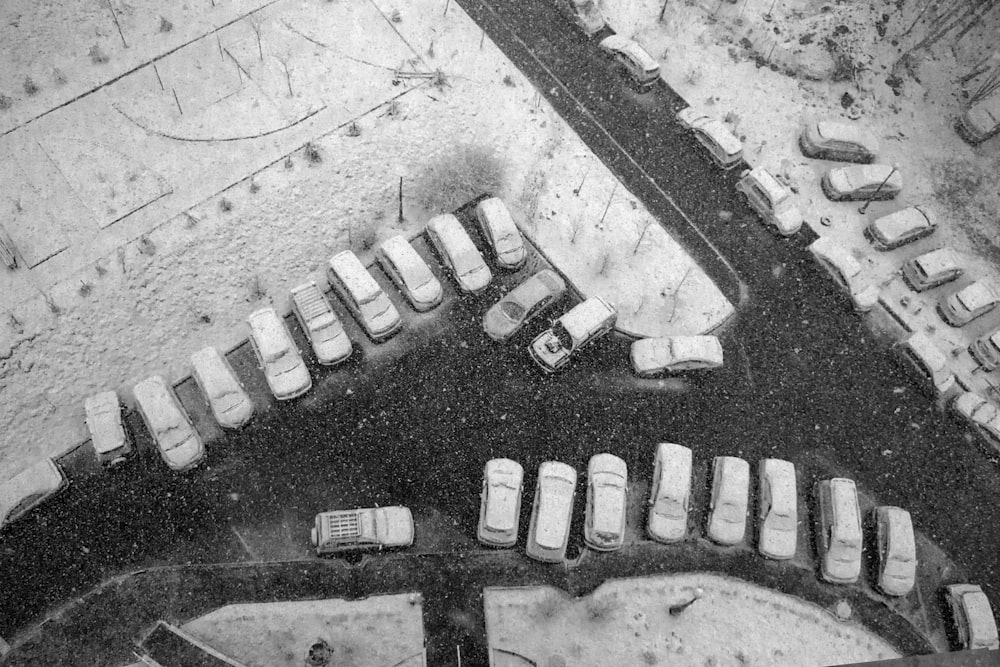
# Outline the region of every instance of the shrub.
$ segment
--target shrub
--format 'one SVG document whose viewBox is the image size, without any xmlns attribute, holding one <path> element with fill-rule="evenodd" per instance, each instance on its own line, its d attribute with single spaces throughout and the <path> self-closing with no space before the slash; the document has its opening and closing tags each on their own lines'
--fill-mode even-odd
<svg viewBox="0 0 1000 667">
<path fill-rule="evenodd" d="M 361 135 L 361 129 L 359 125 L 356 121 L 352 121 L 349 125 L 347 131 L 347 135 L 350 137 L 357 137 Z"/>
<path fill-rule="evenodd" d="M 314 164 L 320 163 L 322 161 L 322 157 L 315 145 L 310 142 L 307 142 L 304 147 L 304 153 L 309 163 Z"/>
<path fill-rule="evenodd" d="M 553 591 L 546 591 L 545 595 L 540 599 L 535 610 L 536 615 L 547 619 L 551 619 L 556 615 L 563 603 L 562 597 Z"/>
<path fill-rule="evenodd" d="M 81 285 L 78 291 L 80 295 L 84 297 L 89 296 L 92 291 L 92 285 L 88 282 L 81 280 Z"/>
<path fill-rule="evenodd" d="M 618 608 L 618 600 L 616 595 L 605 594 L 600 597 L 591 597 L 587 599 L 585 606 L 588 618 L 593 621 L 598 621 L 606 619 Z"/>
<path fill-rule="evenodd" d="M 510 74 L 505 74 L 502 80 L 502 83 L 507 86 L 512 87 L 516 85 L 513 80 Z"/>
<path fill-rule="evenodd" d="M 161 19 L 159 27 L 159 32 L 164 33 L 170 32 L 173 28 L 173 24 L 166 18 L 161 16 Z"/>
<path fill-rule="evenodd" d="M 89 49 L 89 56 L 94 64 L 100 64 L 107 63 L 109 59 L 108 55 L 104 52 L 98 44 L 96 44 Z"/>
<path fill-rule="evenodd" d="M 227 198 L 222 198 L 219 203 L 221 211 L 228 212 L 232 210 L 233 206 L 231 202 Z"/>
<path fill-rule="evenodd" d="M 25 93 L 32 96 L 38 93 L 40 89 L 30 76 L 29 76 L 24 79 L 23 86 Z"/>
<path fill-rule="evenodd" d="M 504 184 L 506 167 L 491 148 L 477 144 L 460 144 L 452 150 L 437 155 L 432 162 L 425 164 L 414 180 L 412 191 L 417 204 L 429 212 L 436 213 L 452 211 L 472 199 L 485 193 L 497 194 Z"/>
<path fill-rule="evenodd" d="M 13 104 L 12 99 L 6 95 L 0 92 L 0 110 L 6 110 L 10 109 Z"/>
</svg>

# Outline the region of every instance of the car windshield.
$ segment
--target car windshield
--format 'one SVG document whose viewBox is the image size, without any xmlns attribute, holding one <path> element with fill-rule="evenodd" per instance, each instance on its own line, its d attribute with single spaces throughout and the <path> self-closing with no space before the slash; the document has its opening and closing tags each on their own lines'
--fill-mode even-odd
<svg viewBox="0 0 1000 667">
<path fill-rule="evenodd" d="M 454 260 L 456 271 L 461 275 L 467 275 L 476 272 L 482 267 L 482 263 L 479 261 L 474 252 L 469 251 L 456 254 Z"/>
<path fill-rule="evenodd" d="M 683 505 L 679 500 L 666 496 L 662 496 L 655 501 L 654 510 L 656 514 L 664 517 L 678 519 L 684 518 L 685 512 Z"/>
<path fill-rule="evenodd" d="M 500 305 L 501 312 L 510 319 L 514 321 L 519 321 L 524 317 L 526 310 L 521 304 L 511 301 L 503 301 Z"/>
<path fill-rule="evenodd" d="M 787 514 L 782 514 L 772 511 L 769 515 L 767 520 L 769 525 L 772 529 L 784 532 L 794 532 L 797 528 L 797 518 Z"/>
<path fill-rule="evenodd" d="M 730 502 L 724 502 L 717 505 L 715 512 L 718 518 L 728 523 L 740 523 L 743 519 L 743 513 L 740 507 L 734 503 Z"/>
</svg>

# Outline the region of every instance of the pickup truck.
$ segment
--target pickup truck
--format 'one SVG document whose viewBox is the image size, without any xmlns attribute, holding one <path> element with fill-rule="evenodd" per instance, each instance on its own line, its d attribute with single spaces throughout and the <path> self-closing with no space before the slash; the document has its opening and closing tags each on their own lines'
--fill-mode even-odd
<svg viewBox="0 0 1000 667">
<path fill-rule="evenodd" d="M 315 547 L 317 555 L 354 551 L 410 546 L 413 541 L 414 529 L 412 515 L 408 508 L 399 506 L 329 511 L 315 515 L 315 524 L 311 532 L 311 543 Z"/>
</svg>

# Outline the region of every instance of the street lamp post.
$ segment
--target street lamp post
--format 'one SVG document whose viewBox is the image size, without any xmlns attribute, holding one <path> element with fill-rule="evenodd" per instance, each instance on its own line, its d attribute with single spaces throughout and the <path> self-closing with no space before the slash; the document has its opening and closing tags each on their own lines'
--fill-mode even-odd
<svg viewBox="0 0 1000 667">
<path fill-rule="evenodd" d="M 859 214 L 864 214 L 870 204 L 879 193 L 886 183 L 897 170 L 897 165 L 893 164 L 886 178 L 880 183 L 878 187 L 858 210 Z"/>
</svg>

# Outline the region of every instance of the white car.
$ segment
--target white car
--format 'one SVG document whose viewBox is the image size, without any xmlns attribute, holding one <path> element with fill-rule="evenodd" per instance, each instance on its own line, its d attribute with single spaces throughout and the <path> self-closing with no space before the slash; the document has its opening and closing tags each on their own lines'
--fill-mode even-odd
<svg viewBox="0 0 1000 667">
<path fill-rule="evenodd" d="M 903 358 L 917 373 L 923 381 L 923 386 L 929 385 L 937 396 L 948 396 L 957 390 L 957 382 L 953 373 L 949 370 L 947 357 L 927 334 L 922 331 L 914 333 L 900 344 L 899 350 Z"/>
<path fill-rule="evenodd" d="M 344 328 L 328 300 L 315 281 L 309 281 L 291 289 L 292 310 L 301 327 L 308 339 L 318 362 L 324 365 L 334 365 L 342 362 L 349 358 L 353 351 L 353 345 Z"/>
<path fill-rule="evenodd" d="M 316 515 L 310 537 L 310 541 L 315 548 L 317 556 L 346 552 L 405 547 L 412 545 L 414 537 L 414 525 L 411 511 L 407 507 L 397 506 L 375 508 L 362 508 L 350 510 L 333 510 Z"/>
<path fill-rule="evenodd" d="M 970 344 L 968 348 L 970 355 L 984 371 L 991 371 L 1000 366 L 1000 330 L 995 330 L 986 335 L 979 337 Z"/>
<path fill-rule="evenodd" d="M 912 206 L 874 220 L 865 230 L 865 234 L 876 248 L 880 250 L 891 250 L 926 237 L 933 233 L 937 225 L 937 218 L 927 206 Z"/>
<path fill-rule="evenodd" d="M 882 164 L 869 164 L 838 167 L 830 169 L 821 180 L 821 187 L 827 198 L 833 201 L 858 200 L 889 200 L 894 198 L 901 192 L 903 185 L 902 174 L 890 165 Z"/>
<path fill-rule="evenodd" d="M 956 124 L 956 129 L 961 137 L 972 145 L 978 144 L 1000 133 L 1000 95 L 995 93 L 972 104 L 959 118 Z"/>
<path fill-rule="evenodd" d="M 215 419 L 221 427 L 233 429 L 239 428 L 248 422 L 254 413 L 253 404 L 248 394 L 229 363 L 214 347 L 209 346 L 193 354 L 191 358 L 194 379 L 207 401 Z"/>
<path fill-rule="evenodd" d="M 856 487 L 853 480 L 842 478 L 829 479 L 816 482 L 816 491 L 818 508 L 817 545 L 821 561 L 820 566 L 821 576 L 830 583 L 851 584 L 857 582 L 861 572 L 862 530 Z"/>
<path fill-rule="evenodd" d="M 608 453 L 602 453 L 591 457 L 588 466 L 588 483 L 584 530 L 584 541 L 591 548 L 601 551 L 609 551 L 619 549 L 623 546 L 626 521 L 627 495 L 627 465 L 621 458 Z"/>
<path fill-rule="evenodd" d="M 736 188 L 745 195 L 751 208 L 768 224 L 774 225 L 783 236 L 790 236 L 798 232 L 803 223 L 803 215 L 795 204 L 793 194 L 789 188 L 779 182 L 764 168 L 759 166 L 743 172 Z"/>
<path fill-rule="evenodd" d="M 523 483 L 523 467 L 518 463 L 505 457 L 489 460 L 485 465 L 477 537 L 480 542 L 488 546 L 501 547 L 512 547 L 517 542 Z"/>
<path fill-rule="evenodd" d="M 946 587 L 946 598 L 955 627 L 959 647 L 963 650 L 976 650 L 980 649 L 993 650 L 1000 648 L 1000 639 L 996 621 L 988 598 L 979 585 L 965 584 L 954 584 Z"/>
<path fill-rule="evenodd" d="M 957 255 L 951 248 L 943 247 L 922 254 L 906 261 L 902 267 L 903 278 L 914 291 L 921 292 L 952 281 L 963 275 L 964 271 Z"/>
<path fill-rule="evenodd" d="M 526 549 L 526 555 L 541 562 L 558 563 L 564 560 L 568 542 L 573 506 L 576 481 L 576 471 L 571 467 L 561 462 L 550 461 L 541 463 L 539 469 Z"/>
<path fill-rule="evenodd" d="M 107 465 L 114 465 L 124 461 L 132 449 L 131 442 L 124 427 L 122 416 L 122 409 L 116 391 L 108 390 L 89 397 L 85 400 L 85 420 L 91 435 L 91 440 L 98 462 Z"/>
<path fill-rule="evenodd" d="M 800 135 L 798 144 L 805 157 L 861 163 L 871 163 L 879 151 L 879 142 L 873 133 L 865 127 L 852 123 L 825 120 L 807 124 Z"/>
<path fill-rule="evenodd" d="M 992 281 L 988 279 L 979 279 L 941 300 L 938 309 L 943 320 L 951 326 L 960 327 L 992 311 L 1000 301 L 997 289 Z"/>
<path fill-rule="evenodd" d="M 524 265 L 527 259 L 527 253 L 522 236 L 505 204 L 499 198 L 489 197 L 479 202 L 475 208 L 475 214 L 481 231 L 484 237 L 489 243 L 495 254 L 499 266 L 505 269 L 515 270 Z"/>
<path fill-rule="evenodd" d="M 54 496 L 67 487 L 68 481 L 59 466 L 51 459 L 44 459 L 29 466 L 11 478 L 0 483 L 0 529 L 23 516 L 46 500 Z"/>
<path fill-rule="evenodd" d="M 402 320 L 398 311 L 385 292 L 356 255 L 349 249 L 335 255 L 329 260 L 327 274 L 328 280 L 333 290 L 361 325 L 369 337 L 375 342 L 382 342 L 397 333 L 402 327 Z"/>
<path fill-rule="evenodd" d="M 599 296 L 593 296 L 578 304 L 554 322 L 551 328 L 538 335 L 529 346 L 529 353 L 541 369 L 550 373 L 554 372 L 565 366 L 574 353 L 612 330 L 617 320 L 617 312 L 612 305 Z"/>
<path fill-rule="evenodd" d="M 417 312 L 425 312 L 434 308 L 442 302 L 443 292 L 441 284 L 431 271 L 431 269 L 403 235 L 396 235 L 383 242 L 375 253 L 379 263 Z"/>
<path fill-rule="evenodd" d="M 718 119 L 700 112 L 689 106 L 681 111 L 676 115 L 681 124 L 693 132 L 696 138 L 708 151 L 710 156 L 717 166 L 723 169 L 730 169 L 739 164 L 742 158 L 742 144 L 722 121 Z"/>
<path fill-rule="evenodd" d="M 878 587 L 884 594 L 894 596 L 905 596 L 914 588 L 917 563 L 914 535 L 910 513 L 900 508 L 891 506 L 880 506 L 874 510 L 877 535 L 877 545 L 879 560 Z"/>
<path fill-rule="evenodd" d="M 639 377 L 651 377 L 663 372 L 673 373 L 695 370 L 709 370 L 723 367 L 723 350 L 718 338 L 711 335 L 702 336 L 675 336 L 641 339 L 633 342 L 630 348 L 630 357 L 633 369 Z"/>
<path fill-rule="evenodd" d="M 203 442 L 173 390 L 161 376 L 152 376 L 135 385 L 133 389 L 137 409 L 159 450 L 162 459 L 173 470 L 180 472 L 188 470 L 198 465 L 204 457 L 205 451 Z"/>
<path fill-rule="evenodd" d="M 461 291 L 471 294 L 479 294 L 486 290 L 492 281 L 492 274 L 479 251 L 458 219 L 453 214 L 444 214 L 433 217 L 426 225 L 426 230 L 431 243 L 438 253 L 447 269 L 451 272 Z"/>
<path fill-rule="evenodd" d="M 798 518 L 796 473 L 793 463 L 784 460 L 769 458 L 760 461 L 758 466 L 759 480 L 759 526 L 758 551 L 766 557 L 777 560 L 786 560 L 794 557 L 797 545 Z"/>
<path fill-rule="evenodd" d="M 975 430 L 995 451 L 1000 452 L 1000 408 L 973 392 L 963 392 L 955 397 L 951 405 L 953 411 L 964 418 Z"/>
<path fill-rule="evenodd" d="M 303 360 L 283 320 L 273 308 L 267 307 L 254 312 L 247 318 L 251 334 L 250 341 L 268 385 L 277 400 L 293 399 L 306 393 L 312 386 L 311 378 Z"/>
<path fill-rule="evenodd" d="M 808 247 L 816 260 L 831 276 L 840 287 L 849 293 L 854 309 L 860 313 L 866 312 L 872 309 L 878 300 L 879 289 L 877 285 L 871 284 L 863 272 L 861 266 L 848 249 L 838 243 L 831 237 L 820 237 Z"/>
<path fill-rule="evenodd" d="M 604 38 L 599 44 L 599 49 L 614 61 L 616 68 L 632 81 L 640 92 L 650 91 L 659 79 L 660 71 L 659 63 L 643 47 L 633 40 L 617 34 Z"/>
<path fill-rule="evenodd" d="M 690 448 L 672 443 L 661 443 L 657 445 L 649 504 L 647 530 L 651 538 L 660 542 L 669 543 L 682 540 L 686 534 L 689 508 L 691 499 L 692 473 L 692 452 Z"/>
<path fill-rule="evenodd" d="M 714 457 L 712 469 L 712 488 L 707 529 L 708 538 L 721 545 L 735 545 L 741 543 L 745 536 L 749 486 L 749 464 L 744 459 L 728 456 Z"/>
</svg>

